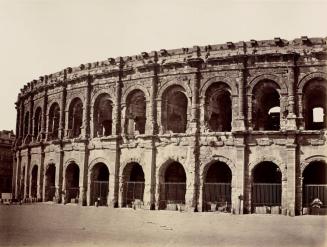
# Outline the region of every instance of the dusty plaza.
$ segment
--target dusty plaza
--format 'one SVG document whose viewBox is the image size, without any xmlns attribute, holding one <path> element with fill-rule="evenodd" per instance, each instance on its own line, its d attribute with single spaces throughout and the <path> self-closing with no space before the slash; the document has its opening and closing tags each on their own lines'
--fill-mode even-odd
<svg viewBox="0 0 327 247">
<path fill-rule="evenodd" d="M 0 206 L 0 240 L 1 246 L 86 246 L 111 246 L 115 247 L 126 246 L 136 247 L 151 246 L 155 247 L 172 246 L 208 246 L 231 247 L 235 246 L 254 247 L 278 247 L 303 247 L 322 247 L 326 246 L 326 228 L 327 220 L 326 216 L 313 216 L 309 215 L 298 217 L 287 217 L 280 215 L 261 215 L 257 214 L 245 215 L 235 215 L 223 213 L 183 212 L 162 210 L 158 211 L 125 209 L 115 209 L 104 207 L 91 207 L 71 206 L 56 204 L 37 204 L 24 205 Z"/>
</svg>

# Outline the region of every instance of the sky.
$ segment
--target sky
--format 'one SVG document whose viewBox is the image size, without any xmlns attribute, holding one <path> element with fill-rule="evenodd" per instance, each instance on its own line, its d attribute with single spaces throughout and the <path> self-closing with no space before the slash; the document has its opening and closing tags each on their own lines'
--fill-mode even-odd
<svg viewBox="0 0 327 247">
<path fill-rule="evenodd" d="M 112 57 L 135 55 L 145 51 L 149 52 L 154 50 L 179 48 L 239 41 L 272 39 L 277 36 L 286 39 L 298 38 L 302 36 L 315 37 L 327 37 L 327 0 L 260 0 L 155 0 L 95 0 L 91 1 L 63 0 L 0 0 L 0 119 L 0 130 L 15 130 L 16 115 L 15 104 L 20 89 L 27 83 L 44 75 L 56 72 L 69 66 L 74 67 L 83 63 L 99 61 Z"/>
</svg>

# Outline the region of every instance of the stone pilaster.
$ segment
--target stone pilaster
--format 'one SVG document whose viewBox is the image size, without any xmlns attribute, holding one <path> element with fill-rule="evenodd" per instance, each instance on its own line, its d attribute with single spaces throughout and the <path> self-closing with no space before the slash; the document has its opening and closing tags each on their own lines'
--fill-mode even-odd
<svg viewBox="0 0 327 247">
<path fill-rule="evenodd" d="M 248 122 L 248 128 L 249 130 L 253 130 L 254 125 L 253 127 L 252 114 L 252 94 L 247 94 L 247 104 L 248 110 L 247 114 Z"/>
<path fill-rule="evenodd" d="M 116 120 L 116 137 L 117 135 L 116 144 L 116 150 L 115 171 L 115 176 L 114 197 L 114 207 L 118 207 L 118 203 L 120 207 L 122 205 L 117 201 L 120 200 L 121 202 L 121 196 L 120 191 L 121 187 L 121 183 L 119 175 L 120 173 L 120 145 L 122 129 L 121 116 L 122 86 L 123 70 L 124 66 L 124 62 L 122 57 L 119 57 L 116 61 L 116 62 L 119 67 L 119 76 L 117 81 L 116 82 L 116 101 L 117 99 L 116 106 L 115 118 Z"/>
<path fill-rule="evenodd" d="M 41 202 L 44 197 L 43 193 L 44 183 L 44 175 L 45 157 L 44 147 L 42 144 L 41 149 L 41 158 L 40 169 L 38 173 L 39 178 L 38 183 L 37 193 L 37 197 Z"/>
<path fill-rule="evenodd" d="M 245 66 L 243 66 L 243 69 L 242 69 L 240 78 L 238 82 L 238 85 L 239 95 L 237 95 L 238 99 L 238 104 L 237 121 L 232 128 L 239 131 L 245 130 L 245 124 L 244 109 L 244 105 L 245 97 L 244 88 L 246 84 L 246 76 L 247 72 L 245 68 Z"/>
<path fill-rule="evenodd" d="M 65 131 L 66 124 L 65 126 L 66 110 L 66 99 L 67 95 L 66 84 L 65 81 L 62 86 L 62 92 L 60 106 L 60 121 L 59 134 L 59 138 L 62 139 L 64 138 L 66 134 L 65 132 L 66 130 Z M 68 118 L 67 121 L 68 123 Z"/>
<path fill-rule="evenodd" d="M 145 189 L 144 189 L 146 193 L 150 193 L 149 203 L 150 205 L 150 209 L 155 209 L 156 199 L 157 199 L 155 194 L 157 181 L 156 180 L 156 169 L 157 169 L 156 165 L 157 155 L 156 156 L 157 151 L 155 143 L 156 143 L 156 139 L 155 137 L 158 133 L 158 125 L 159 127 L 157 116 L 157 103 L 156 96 L 158 92 L 158 80 L 159 82 L 158 74 L 159 66 L 157 63 L 158 59 L 158 55 L 157 52 L 154 52 L 154 57 L 155 65 L 153 68 L 153 74 L 151 92 L 151 126 L 152 131 L 151 133 L 153 136 L 151 140 L 151 164 L 150 177 L 150 181 L 145 181 Z"/>
<path fill-rule="evenodd" d="M 244 188 L 245 182 L 244 177 L 245 173 L 245 169 L 246 163 L 245 165 L 246 156 L 245 158 L 246 153 L 245 148 L 244 141 L 242 137 L 241 137 L 237 139 L 236 150 L 236 161 L 235 174 L 233 174 L 232 179 L 232 212 L 236 214 L 243 214 L 244 200 Z"/>
<path fill-rule="evenodd" d="M 294 144 L 294 137 L 292 136 L 293 137 L 288 137 L 288 143 L 286 147 L 287 157 L 287 163 L 286 161 L 287 167 L 287 205 L 288 215 L 293 216 L 295 216 L 296 195 L 296 144 Z"/>
<path fill-rule="evenodd" d="M 187 210 L 196 211 L 201 210 L 200 190 L 201 188 L 199 170 L 200 172 L 200 144 L 199 146 L 200 138 L 200 107 L 199 109 L 200 102 L 199 93 L 199 89 L 201 82 L 201 69 L 203 62 L 201 56 L 199 47 L 193 47 L 193 57 L 187 61 L 189 65 L 194 71 L 194 76 L 192 80 L 192 105 L 191 126 L 191 131 L 194 136 L 193 157 L 190 162 L 193 161 L 194 167 L 190 166 L 193 168 L 186 186 L 186 194 L 185 198 Z"/>
<path fill-rule="evenodd" d="M 25 190 L 24 194 L 24 198 L 29 198 L 30 194 L 30 176 L 31 160 L 31 155 L 30 151 L 31 152 L 30 148 L 28 148 L 27 159 L 27 165 L 25 169 L 25 187 L 24 185 Z"/>
<path fill-rule="evenodd" d="M 29 101 L 29 113 L 30 111 L 29 118 L 29 122 L 28 135 L 31 137 L 33 133 L 33 126 L 34 110 L 33 112 L 34 106 L 33 95 L 31 95 Z"/>
<path fill-rule="evenodd" d="M 87 83 L 85 93 L 85 100 L 83 112 L 83 125 L 81 133 L 82 137 L 87 139 L 88 138 L 90 137 L 90 122 L 91 102 L 90 104 L 91 98 L 92 83 L 93 79 L 92 76 L 89 75 L 87 79 Z"/>
<path fill-rule="evenodd" d="M 46 135 L 47 129 L 46 131 L 47 121 L 47 115 L 48 99 L 48 93 L 47 89 L 45 89 L 43 103 L 42 120 L 42 126 L 41 133 L 42 137 L 41 140 L 45 140 L 46 139 Z"/>
<path fill-rule="evenodd" d="M 88 167 L 89 163 L 89 156 L 88 141 L 85 142 L 84 157 L 84 161 L 82 173 L 82 180 L 81 187 L 82 191 L 80 191 L 80 199 L 82 200 L 79 200 L 80 204 L 84 206 L 88 205 L 87 202 L 87 197 L 88 179 L 88 175 L 89 171 Z"/>
<path fill-rule="evenodd" d="M 64 196 L 62 192 L 65 190 L 65 175 L 63 170 L 64 166 L 64 151 L 61 146 L 59 153 L 59 163 L 56 167 L 55 187 L 56 188 L 55 195 L 55 196 L 58 201 L 58 203 L 64 202 Z"/>
<path fill-rule="evenodd" d="M 288 87 L 289 85 L 288 92 L 288 100 L 287 98 L 288 103 L 288 107 L 287 124 L 287 129 L 290 130 L 294 130 L 297 128 L 296 123 L 295 105 L 294 88 L 294 87 L 297 83 L 297 72 L 295 64 L 294 64 L 290 70 L 289 68 L 288 75 Z"/>
</svg>

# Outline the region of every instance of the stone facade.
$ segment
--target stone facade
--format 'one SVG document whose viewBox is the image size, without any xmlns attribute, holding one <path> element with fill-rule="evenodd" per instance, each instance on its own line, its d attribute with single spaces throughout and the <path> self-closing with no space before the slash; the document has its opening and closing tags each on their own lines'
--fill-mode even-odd
<svg viewBox="0 0 327 247">
<path fill-rule="evenodd" d="M 13 164 L 13 158 L 14 156 L 12 150 L 12 146 L 14 142 L 15 138 L 13 131 L 3 130 L 1 131 L 0 132 L 0 199 L 1 197 L 1 193 L 10 193 L 12 192 L 12 188 Z"/>
<path fill-rule="evenodd" d="M 306 166 L 316 162 L 326 163 L 326 128 L 327 38 L 301 38 L 290 41 L 278 38 L 273 40 L 241 42 L 180 49 L 144 52 L 137 56 L 110 58 L 105 61 L 84 64 L 42 77 L 25 85 L 18 97 L 17 104 L 17 139 L 15 144 L 16 164 L 14 178 L 16 198 L 36 198 L 43 201 L 54 200 L 59 203 L 77 202 L 83 205 L 93 205 L 98 199 L 103 204 L 116 207 L 129 205 L 130 198 L 150 209 L 175 208 L 198 211 L 224 207 L 218 202 L 225 201 L 229 210 L 234 213 L 254 212 L 254 200 L 259 208 L 268 204 L 253 194 L 255 186 L 266 182 L 272 184 L 268 192 L 276 186 L 279 199 L 270 199 L 271 209 L 290 215 L 301 214 L 303 205 L 303 173 Z M 131 190 L 129 186 L 142 198 L 130 196 Z M 214 189 L 224 189 L 223 193 L 210 191 L 210 186 Z M 218 193 L 223 199 L 211 198 Z M 263 168 L 256 169 L 260 163 Z"/>
</svg>

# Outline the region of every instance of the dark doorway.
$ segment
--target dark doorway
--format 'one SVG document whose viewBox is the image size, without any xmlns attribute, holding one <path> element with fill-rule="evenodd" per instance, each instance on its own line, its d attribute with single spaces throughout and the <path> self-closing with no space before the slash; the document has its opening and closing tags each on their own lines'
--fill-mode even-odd
<svg viewBox="0 0 327 247">
<path fill-rule="evenodd" d="M 231 208 L 231 189 L 232 173 L 230 169 L 227 164 L 218 161 L 210 165 L 206 173 L 203 188 L 203 209 L 206 211 L 210 210 L 211 211 L 215 211 L 217 210 L 226 212 L 230 212 Z"/>
<path fill-rule="evenodd" d="M 91 200 L 90 204 L 93 205 L 97 202 L 99 203 L 99 206 L 107 206 L 108 204 L 109 184 L 109 170 L 107 166 L 103 163 L 97 163 L 93 168 L 91 172 Z"/>
</svg>

